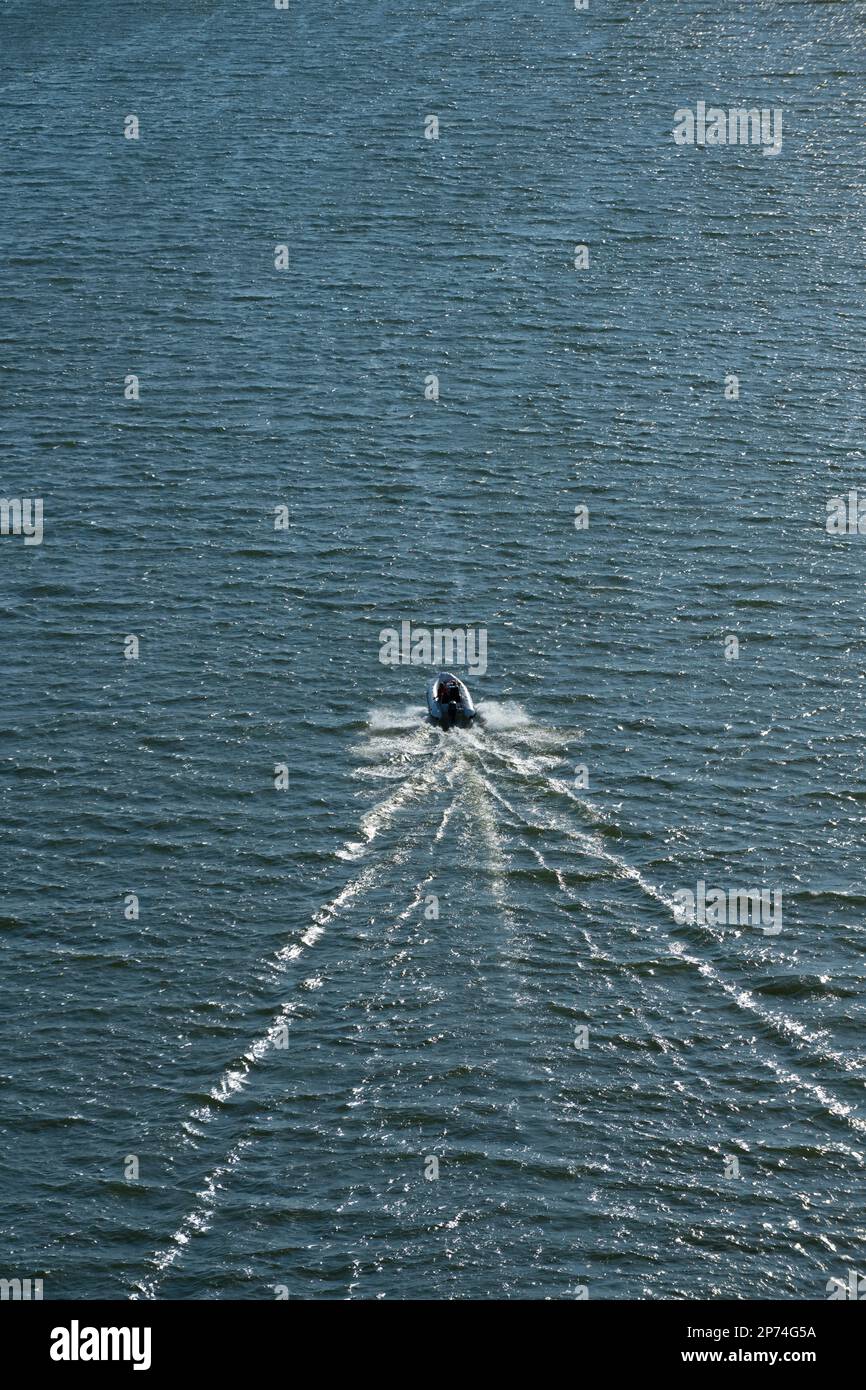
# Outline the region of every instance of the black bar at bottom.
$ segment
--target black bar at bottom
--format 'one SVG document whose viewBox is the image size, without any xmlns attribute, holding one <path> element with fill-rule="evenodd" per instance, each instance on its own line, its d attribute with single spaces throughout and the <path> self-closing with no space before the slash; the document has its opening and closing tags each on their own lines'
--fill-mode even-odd
<svg viewBox="0 0 866 1390">
<path fill-rule="evenodd" d="M 334 1331 L 347 1339 L 339 1344 L 355 1374 L 370 1372 L 370 1351 L 379 1365 L 384 1331 L 421 1337 L 414 1350 L 423 1350 L 421 1364 L 413 1369 L 401 1352 L 402 1373 L 429 1378 L 432 1369 L 454 1372 L 454 1344 L 447 1332 L 461 1332 L 461 1372 L 471 1364 L 488 1370 L 502 1358 L 543 1348 L 545 1363 L 557 1350 L 601 1371 L 666 1372 L 675 1368 L 700 1375 L 706 1370 L 760 1366 L 769 1374 L 795 1367 L 827 1376 L 855 1364 L 865 1329 L 860 1302 L 723 1302 L 689 1303 L 574 1300 L 564 1309 L 541 1299 L 544 1315 L 520 1327 L 525 1303 L 472 1302 L 477 1312 L 470 1323 L 459 1306 L 393 1300 L 356 1322 L 357 1308 L 325 1311 L 311 1301 L 208 1301 L 178 1302 L 5 1302 L 0 1305 L 4 1365 L 58 1377 L 99 1375 L 101 1370 L 144 1377 L 187 1372 L 208 1375 L 269 1375 L 282 1364 L 289 1380 L 303 1373 L 295 1360 L 299 1351 L 331 1372 L 335 1358 Z M 509 1316 L 509 1330 L 488 1326 L 488 1309 Z M 539 1332 L 558 1341 L 526 1343 L 526 1334 Z"/>
</svg>

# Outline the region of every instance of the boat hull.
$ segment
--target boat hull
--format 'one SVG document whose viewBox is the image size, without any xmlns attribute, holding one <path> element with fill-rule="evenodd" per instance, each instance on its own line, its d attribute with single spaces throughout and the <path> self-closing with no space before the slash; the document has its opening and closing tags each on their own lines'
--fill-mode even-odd
<svg viewBox="0 0 866 1390">
<path fill-rule="evenodd" d="M 470 727 L 475 719 L 477 712 L 468 689 L 462 681 L 446 672 L 443 672 L 429 682 L 427 689 L 427 702 L 430 719 L 444 729 Z M 460 702 L 442 702 L 438 699 L 439 685 L 445 678 L 455 681 L 460 693 Z"/>
</svg>

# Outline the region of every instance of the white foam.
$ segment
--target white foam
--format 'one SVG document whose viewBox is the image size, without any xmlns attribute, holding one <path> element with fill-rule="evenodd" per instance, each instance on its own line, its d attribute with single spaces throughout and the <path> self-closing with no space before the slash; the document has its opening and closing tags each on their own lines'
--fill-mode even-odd
<svg viewBox="0 0 866 1390">
<path fill-rule="evenodd" d="M 167 1246 L 153 1256 L 151 1262 L 154 1267 L 154 1275 L 136 1282 L 130 1298 L 135 1301 L 140 1297 L 155 1298 L 161 1279 L 189 1242 L 193 1235 L 206 1232 L 210 1227 L 223 1181 L 237 1165 L 252 1141 L 248 1138 L 240 1141 L 230 1152 L 224 1162 L 216 1167 L 207 1177 L 202 1188 L 196 1195 L 195 1204 L 171 1237 Z"/>
<path fill-rule="evenodd" d="M 491 700 L 484 700 L 478 707 L 478 714 L 485 727 L 494 731 L 514 729 L 529 726 L 532 722 L 524 707 L 515 701 L 498 702 Z"/>
<path fill-rule="evenodd" d="M 284 1045 L 285 1034 L 298 1005 L 288 1000 L 281 1008 L 266 1031 L 247 1049 L 239 1060 L 224 1071 L 210 1091 L 210 1103 L 195 1109 L 181 1127 L 193 1143 L 200 1138 L 206 1125 L 223 1105 L 245 1088 L 257 1063 L 275 1047 Z M 405 861 L 415 843 L 411 837 L 404 840 L 391 857 L 368 866 L 316 912 L 299 939 L 288 943 L 277 952 L 270 963 L 273 971 L 280 972 L 319 942 L 330 922 L 360 899 L 385 871 Z M 208 1229 L 221 1179 L 235 1167 L 250 1140 L 244 1140 L 233 1149 L 223 1164 L 215 1168 L 196 1197 L 194 1206 L 181 1222 L 165 1249 L 151 1258 L 156 1271 L 149 1279 L 138 1282 L 131 1297 L 155 1297 L 162 1276 L 194 1234 Z M 447 757 L 426 765 L 418 776 L 406 780 L 396 793 L 367 813 L 362 822 L 366 842 L 348 842 L 344 848 L 360 845 L 364 852 L 397 811 L 429 788 L 443 762 L 449 762 Z M 441 819 L 437 839 L 441 837 L 455 804 L 453 800 Z M 420 884 L 408 912 L 420 901 L 422 888 Z M 307 977 L 315 982 L 315 988 L 322 986 L 322 976 Z"/>
<path fill-rule="evenodd" d="M 405 706 L 401 708 L 389 707 L 373 707 L 368 714 L 368 724 L 370 729 L 374 731 L 387 730 L 416 729 L 427 713 L 426 708 L 421 706 Z"/>
</svg>

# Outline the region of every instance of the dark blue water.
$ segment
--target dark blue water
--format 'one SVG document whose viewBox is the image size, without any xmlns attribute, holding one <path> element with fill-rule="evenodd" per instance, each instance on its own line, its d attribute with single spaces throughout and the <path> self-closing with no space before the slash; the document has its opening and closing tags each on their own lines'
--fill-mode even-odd
<svg viewBox="0 0 866 1390">
<path fill-rule="evenodd" d="M 7 0 L 0 8 L 0 172 L 2 179 L 0 426 L 3 496 L 44 498 L 44 543 L 0 536 L 2 877 L 0 1275 L 45 1278 L 45 1297 L 292 1298 L 825 1298 L 827 1281 L 861 1267 L 864 1230 L 864 536 L 827 533 L 827 498 L 865 484 L 862 5 L 600 3 L 577 13 L 564 1 L 303 4 Z M 423 721 L 427 668 L 380 663 L 380 631 L 403 622 L 486 630 L 487 671 L 467 677 L 486 724 L 446 735 Z M 675 145 L 674 111 L 698 103 L 783 109 L 783 152 Z M 675 893 L 698 884 L 782 892 L 782 929 L 677 920 Z M 140 377 L 140 401 L 123 399 L 127 375 Z"/>
</svg>

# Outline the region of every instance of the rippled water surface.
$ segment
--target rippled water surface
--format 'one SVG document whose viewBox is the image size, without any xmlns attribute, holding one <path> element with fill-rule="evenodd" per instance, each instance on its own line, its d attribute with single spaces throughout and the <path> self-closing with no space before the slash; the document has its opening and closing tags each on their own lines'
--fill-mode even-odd
<svg viewBox="0 0 866 1390">
<path fill-rule="evenodd" d="M 578 13 L 564 0 L 305 4 L 6 0 L 0 7 L 0 167 L 3 181 L 0 424 L 3 495 L 44 497 L 44 543 L 0 537 L 2 642 L 0 987 L 1 1273 L 44 1277 L 46 1297 L 299 1298 L 824 1298 L 827 1280 L 862 1266 L 866 1132 L 864 989 L 864 538 L 826 532 L 827 498 L 865 484 L 862 6 L 852 3 L 600 4 Z M 486 629 L 487 671 L 466 675 L 485 722 L 448 735 L 424 721 L 425 668 L 380 663 L 380 631 L 403 623 Z M 783 152 L 675 145 L 673 112 L 699 102 L 783 109 Z M 675 893 L 698 883 L 782 892 L 783 930 L 677 920 Z M 140 377 L 140 401 L 123 399 L 127 375 Z"/>
</svg>

